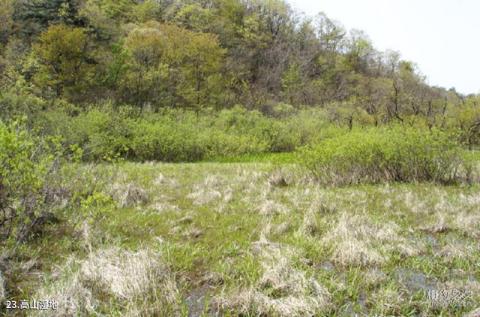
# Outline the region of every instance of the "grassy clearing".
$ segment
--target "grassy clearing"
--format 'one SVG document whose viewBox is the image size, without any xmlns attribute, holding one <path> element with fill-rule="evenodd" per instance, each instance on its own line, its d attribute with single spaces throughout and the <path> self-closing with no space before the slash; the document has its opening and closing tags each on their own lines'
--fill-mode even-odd
<svg viewBox="0 0 480 317">
<path fill-rule="evenodd" d="M 30 265 L 19 270 L 23 280 L 14 287 L 10 279 L 8 288 L 17 298 L 53 296 L 58 299 L 62 312 L 134 316 L 146 316 L 155 313 L 161 316 L 197 316 L 217 312 L 227 316 L 351 316 L 355 314 L 370 316 L 459 316 L 474 309 L 480 300 L 480 250 L 477 243 L 480 236 L 480 188 L 476 186 L 443 186 L 431 184 L 359 185 L 339 188 L 319 186 L 293 165 L 241 163 L 145 164 L 123 163 L 113 175 L 108 165 L 83 166 L 89 173 L 111 177 L 97 188 L 94 198 L 84 205 L 90 216 L 85 221 L 66 224 L 61 235 L 56 229 L 19 254 L 24 264 L 29 259 Z M 457 305 L 453 298 L 446 302 L 433 302 L 428 299 L 428 290 L 455 290 L 469 294 L 464 303 Z M 76 305 L 66 307 L 67 298 Z"/>
</svg>

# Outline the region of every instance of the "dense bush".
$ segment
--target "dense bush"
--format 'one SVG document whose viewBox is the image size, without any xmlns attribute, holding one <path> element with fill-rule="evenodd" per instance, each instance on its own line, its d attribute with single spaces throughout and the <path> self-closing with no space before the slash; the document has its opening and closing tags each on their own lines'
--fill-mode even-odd
<svg viewBox="0 0 480 317">
<path fill-rule="evenodd" d="M 26 239 L 37 230 L 40 225 L 51 219 L 50 210 L 47 206 L 58 193 L 54 190 L 55 184 L 53 177 L 58 167 L 58 163 L 55 148 L 50 141 L 32 136 L 18 124 L 6 125 L 0 121 L 0 240 L 0 245 L 10 240 L 20 242 Z"/>
<path fill-rule="evenodd" d="M 84 161 L 97 161 L 122 158 L 140 161 L 161 161 L 176 162 L 195 161 L 248 154 L 256 154 L 272 152 L 291 152 L 302 146 L 344 130 L 328 127 L 323 111 L 317 110 L 303 110 L 286 115 L 281 118 L 267 117 L 256 111 L 249 111 L 239 106 L 217 112 L 207 110 L 199 113 L 192 111 L 166 109 L 159 113 L 139 113 L 130 107 L 115 107 L 108 105 L 99 108 L 93 108 L 75 115 L 57 110 L 43 112 L 37 121 L 37 130 L 44 135 L 60 135 L 66 148 L 78 144 L 84 151 Z"/>
<path fill-rule="evenodd" d="M 155 122 L 151 122 L 144 120 L 137 121 L 132 127 L 132 137 L 130 145 L 136 159 L 141 160 L 181 161 L 192 161 L 201 160 L 205 153 L 198 134 L 193 127 L 183 121 L 176 124 L 174 120 L 167 117 Z"/>
<path fill-rule="evenodd" d="M 302 154 L 303 162 L 319 180 L 325 183 L 338 184 L 373 183 L 387 181 L 398 181 L 402 182 L 415 181 L 429 181 L 445 183 L 456 181 L 459 177 L 462 164 L 462 150 L 448 134 L 437 130 L 428 130 L 402 126 L 396 126 L 387 128 L 373 128 L 358 130 L 322 141 L 316 146 L 303 150 Z"/>
</svg>

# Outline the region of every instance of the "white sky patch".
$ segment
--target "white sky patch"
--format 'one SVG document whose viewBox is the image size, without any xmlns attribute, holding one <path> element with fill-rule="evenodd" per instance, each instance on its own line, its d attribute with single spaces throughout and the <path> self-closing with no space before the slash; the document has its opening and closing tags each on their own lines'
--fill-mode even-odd
<svg viewBox="0 0 480 317">
<path fill-rule="evenodd" d="M 331 18 L 341 23 L 349 30 L 354 28 L 365 31 L 372 41 L 375 48 L 382 51 L 389 49 L 399 51 L 403 58 L 415 62 L 431 84 L 447 88 L 454 87 L 461 93 L 480 93 L 480 42 L 478 38 L 480 31 L 480 1 L 476 0 L 287 0 L 293 8 L 310 16 L 314 16 L 319 12 L 324 12 Z"/>
</svg>

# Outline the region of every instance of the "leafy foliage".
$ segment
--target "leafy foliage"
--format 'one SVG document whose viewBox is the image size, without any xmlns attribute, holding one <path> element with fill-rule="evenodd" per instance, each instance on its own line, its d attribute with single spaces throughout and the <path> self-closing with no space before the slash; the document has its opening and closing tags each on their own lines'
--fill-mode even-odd
<svg viewBox="0 0 480 317">
<path fill-rule="evenodd" d="M 401 126 L 387 128 L 359 130 L 333 138 L 327 139 L 309 149 L 303 151 L 303 162 L 313 173 L 321 181 L 328 184 L 353 184 L 366 182 L 373 183 L 393 181 L 407 182 L 428 181 L 446 183 L 456 182 L 459 178 L 462 161 L 462 150 L 455 142 L 451 136 L 438 130 L 429 131 Z"/>
<path fill-rule="evenodd" d="M 0 244 L 24 241 L 37 231 L 42 224 L 52 219 L 51 215 L 47 206 L 51 203 L 55 195 L 55 182 L 53 178 L 58 167 L 54 150 L 48 142 L 32 136 L 17 123 L 8 126 L 0 122 L 0 230 Z"/>
<path fill-rule="evenodd" d="M 216 37 L 210 34 L 196 33 L 171 25 L 164 25 L 154 22 L 149 22 L 131 31 L 125 41 L 125 49 L 129 56 L 124 74 L 119 85 L 122 89 L 125 101 L 142 105 L 147 103 L 151 104 L 160 99 L 164 100 L 163 105 L 177 107 L 200 107 L 215 104 L 215 100 L 221 93 L 221 78 L 218 73 L 220 68 L 224 52 L 220 47 Z"/>
<path fill-rule="evenodd" d="M 351 104 L 356 112 L 366 112 L 375 124 L 406 120 L 412 115 L 425 118 L 432 125 L 440 125 L 448 109 L 463 105 L 462 96 L 455 91 L 429 86 L 413 62 L 402 60 L 398 52 L 377 52 L 366 34 L 357 30 L 348 31 L 322 13 L 310 19 L 301 18 L 283 1 L 243 1 L 237 0 L 193 1 L 73 0 L 64 1 L 26 0 L 19 1 L 3 0 L 0 12 L 0 41 L 7 49 L 0 56 L 0 84 L 9 88 L 23 81 L 32 88 L 36 95 L 45 98 L 64 98 L 82 107 L 96 99 L 107 99 L 118 105 L 125 103 L 155 110 L 168 107 L 201 109 L 205 107 L 228 108 L 240 103 L 250 109 L 262 110 L 266 105 L 285 102 L 295 105 L 323 106 L 336 103 Z M 355 125 L 357 118 L 347 115 L 347 119 Z"/>
<path fill-rule="evenodd" d="M 71 27 L 62 24 L 52 26 L 40 36 L 38 43 L 33 46 L 33 52 L 34 56 L 38 61 L 38 69 L 35 73 L 33 80 L 39 88 L 45 91 L 43 94 L 47 96 L 61 97 L 59 96 L 73 97 L 88 87 L 92 79 L 93 74 L 92 61 L 88 52 L 88 37 L 84 30 L 80 28 Z"/>
</svg>

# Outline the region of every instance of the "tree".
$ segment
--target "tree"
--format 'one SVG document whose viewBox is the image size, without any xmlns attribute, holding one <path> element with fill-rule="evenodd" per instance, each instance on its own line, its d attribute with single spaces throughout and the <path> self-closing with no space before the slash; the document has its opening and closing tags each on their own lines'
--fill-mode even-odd
<svg viewBox="0 0 480 317">
<path fill-rule="evenodd" d="M 296 63 L 292 63 L 289 67 L 285 72 L 282 78 L 282 88 L 284 95 L 289 101 L 292 105 L 297 103 L 300 99 L 298 95 L 302 90 L 302 81 L 303 83 L 301 71 L 299 65 Z"/>
<path fill-rule="evenodd" d="M 133 11 L 132 14 L 135 20 L 142 23 L 152 20 L 159 19 L 161 15 L 161 6 L 159 1 L 155 0 L 146 0 L 133 7 Z"/>
<path fill-rule="evenodd" d="M 12 32 L 13 22 L 14 5 L 13 0 L 0 0 L 0 45 L 5 44 L 11 32 Z"/>
<path fill-rule="evenodd" d="M 104 43 L 116 38 L 116 36 L 119 32 L 118 21 L 116 21 L 110 17 L 99 1 L 92 0 L 88 0 L 79 8 L 79 14 L 81 18 L 85 20 L 86 26 L 89 30 L 100 42 Z"/>
<path fill-rule="evenodd" d="M 320 47 L 322 51 L 330 53 L 338 53 L 342 48 L 344 39 L 346 35 L 346 32 L 344 28 L 336 22 L 328 18 L 325 13 L 322 12 L 317 15 L 314 21 L 317 37 L 320 43 Z"/>
<path fill-rule="evenodd" d="M 156 22 L 148 22 L 130 32 L 125 41 L 125 49 L 128 53 L 127 69 L 120 84 L 125 100 L 141 105 L 148 103 L 153 103 L 157 105 L 170 106 L 199 107 L 215 102 L 215 97 L 221 94 L 221 79 L 219 75 L 225 50 L 220 47 L 216 36 L 206 33 L 193 32 L 176 26 L 163 24 Z"/>
<path fill-rule="evenodd" d="M 137 3 L 135 0 L 86 0 L 89 4 L 98 6 L 108 17 L 114 20 L 121 22 L 125 22 L 130 20 L 134 8 Z"/>
<path fill-rule="evenodd" d="M 14 18 L 16 23 L 18 23 L 18 29 L 20 33 L 26 37 L 33 37 L 44 31 L 49 25 L 57 23 L 80 27 L 84 26 L 84 21 L 78 14 L 78 9 L 80 4 L 80 0 L 18 0 Z"/>
<path fill-rule="evenodd" d="M 38 68 L 35 73 L 33 79 L 35 84 L 47 94 L 52 93 L 54 97 L 59 97 L 64 96 L 71 99 L 74 99 L 85 92 L 92 80 L 94 73 L 94 62 L 90 56 L 87 33 L 81 28 L 72 27 L 61 24 L 49 27 L 48 30 L 41 34 L 38 41 L 33 47 L 33 58 L 38 62 Z"/>
<path fill-rule="evenodd" d="M 178 25 L 186 28 L 192 30 L 199 32 L 207 32 L 211 30 L 214 22 L 215 18 L 213 14 L 213 10 L 202 8 L 201 4 L 195 3 L 191 3 L 193 4 L 188 4 L 182 7 L 176 12 L 172 20 Z"/>
<path fill-rule="evenodd" d="M 369 66 L 370 59 L 374 52 L 373 47 L 370 40 L 367 36 L 363 31 L 356 30 L 352 30 L 349 37 L 348 42 L 346 46 L 346 52 L 348 67 L 356 72 L 363 73 L 367 73 Z"/>
</svg>

